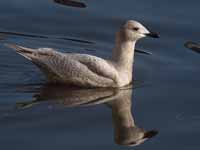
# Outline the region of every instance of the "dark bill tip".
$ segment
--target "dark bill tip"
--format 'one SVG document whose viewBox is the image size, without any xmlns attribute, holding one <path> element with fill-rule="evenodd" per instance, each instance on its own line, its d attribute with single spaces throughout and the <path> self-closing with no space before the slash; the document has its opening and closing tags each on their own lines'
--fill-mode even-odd
<svg viewBox="0 0 200 150">
<path fill-rule="evenodd" d="M 157 33 L 153 32 L 149 32 L 151 33 L 146 34 L 146 36 L 154 38 L 159 38 L 160 37 Z"/>
</svg>

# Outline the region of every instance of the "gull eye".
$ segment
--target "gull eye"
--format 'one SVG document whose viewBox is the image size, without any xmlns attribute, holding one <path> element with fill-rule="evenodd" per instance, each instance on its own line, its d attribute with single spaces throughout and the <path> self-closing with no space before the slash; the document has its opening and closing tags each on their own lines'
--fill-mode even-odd
<svg viewBox="0 0 200 150">
<path fill-rule="evenodd" d="M 133 29 L 134 31 L 138 31 L 140 29 L 138 27 L 134 27 Z"/>
</svg>

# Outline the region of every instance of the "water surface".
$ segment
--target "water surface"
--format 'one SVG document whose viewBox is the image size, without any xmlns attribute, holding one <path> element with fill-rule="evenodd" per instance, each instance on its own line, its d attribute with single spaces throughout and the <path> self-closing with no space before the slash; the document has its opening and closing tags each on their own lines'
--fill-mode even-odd
<svg viewBox="0 0 200 150">
<path fill-rule="evenodd" d="M 139 84 L 139 87 L 133 89 L 132 104 L 132 112 L 135 123 L 138 127 L 142 127 L 147 130 L 155 129 L 159 131 L 158 135 L 137 147 L 137 149 L 159 149 L 166 150 L 170 149 L 195 150 L 199 149 L 200 124 L 199 97 L 200 81 L 199 77 L 200 71 L 200 55 L 184 47 L 185 41 L 195 41 L 199 42 L 200 24 L 198 11 L 200 2 L 196 1 L 191 1 L 171 0 L 167 1 L 161 0 L 150 1 L 140 0 L 129 0 L 125 1 L 115 0 L 83 0 L 84 8 L 64 5 L 56 3 L 52 0 L 4 0 L 0 2 L 0 113 L 0 146 L 4 149 L 73 149 L 129 149 L 131 148 L 118 146 L 113 140 L 114 132 L 111 109 L 103 104 L 80 107 L 73 107 L 67 108 L 61 103 L 57 103 L 50 101 L 45 101 L 41 103 L 25 109 L 18 109 L 15 103 L 22 102 L 27 102 L 33 100 L 33 96 L 38 93 L 43 86 L 44 82 L 44 78 L 40 72 L 33 64 L 6 47 L 2 44 L 11 42 L 34 48 L 41 47 L 52 47 L 64 52 L 69 52 L 86 53 L 105 58 L 111 56 L 111 49 L 114 44 L 114 37 L 115 33 L 121 24 L 128 19 L 134 19 L 141 22 L 150 29 L 160 33 L 161 37 L 159 40 L 150 39 L 146 38 L 138 42 L 136 46 L 138 48 L 152 53 L 152 55 L 141 54 L 137 53 L 135 57 L 134 74 Z"/>
</svg>

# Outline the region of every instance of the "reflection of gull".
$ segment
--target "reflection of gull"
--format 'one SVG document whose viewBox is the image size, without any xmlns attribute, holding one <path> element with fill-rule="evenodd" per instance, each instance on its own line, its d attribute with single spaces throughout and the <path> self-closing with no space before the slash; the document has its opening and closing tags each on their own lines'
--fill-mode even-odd
<svg viewBox="0 0 200 150">
<path fill-rule="evenodd" d="M 157 37 L 159 36 L 154 33 L 150 33 L 146 28 L 139 23 L 131 20 L 126 22 L 120 29 L 120 30 L 116 35 L 116 42 L 115 47 L 113 50 L 113 54 L 112 59 L 108 60 L 103 59 L 98 57 L 85 54 L 62 53 L 50 48 L 40 48 L 36 50 L 19 46 L 12 44 L 8 44 L 8 46 L 16 50 L 16 52 L 20 54 L 34 63 L 45 73 L 50 82 L 62 83 L 71 84 L 83 87 L 121 87 L 130 84 L 132 80 L 132 69 L 134 53 L 134 49 L 136 41 L 146 36 Z"/>
<path fill-rule="evenodd" d="M 133 146 L 138 145 L 142 143 L 146 140 L 156 135 L 158 132 L 153 130 L 149 131 L 145 131 L 144 129 L 140 128 L 135 124 L 134 119 L 131 112 L 131 101 L 132 91 L 129 87 L 123 88 L 125 89 L 108 88 L 86 89 L 71 88 L 63 86 L 57 85 L 58 86 L 47 85 L 40 89 L 39 93 L 34 96 L 35 100 L 28 102 L 24 102 L 18 103 L 18 108 L 25 108 L 33 106 L 34 104 L 38 104 L 43 101 L 51 100 L 55 102 L 63 105 L 67 107 L 84 106 L 90 106 L 99 104 L 103 103 L 107 105 L 108 107 L 112 109 L 112 116 L 114 128 L 115 140 L 116 144 L 125 145 Z"/>
</svg>

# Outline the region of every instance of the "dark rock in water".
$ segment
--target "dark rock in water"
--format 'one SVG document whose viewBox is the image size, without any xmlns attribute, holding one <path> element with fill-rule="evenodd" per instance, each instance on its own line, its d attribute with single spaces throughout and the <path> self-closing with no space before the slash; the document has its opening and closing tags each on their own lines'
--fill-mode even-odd
<svg viewBox="0 0 200 150">
<path fill-rule="evenodd" d="M 80 2 L 72 0 L 54 0 L 54 2 L 60 4 L 74 7 L 84 8 L 87 6 L 82 2 Z"/>
<path fill-rule="evenodd" d="M 193 42 L 189 41 L 185 43 L 184 46 L 198 53 L 200 53 L 200 44 Z"/>
</svg>

